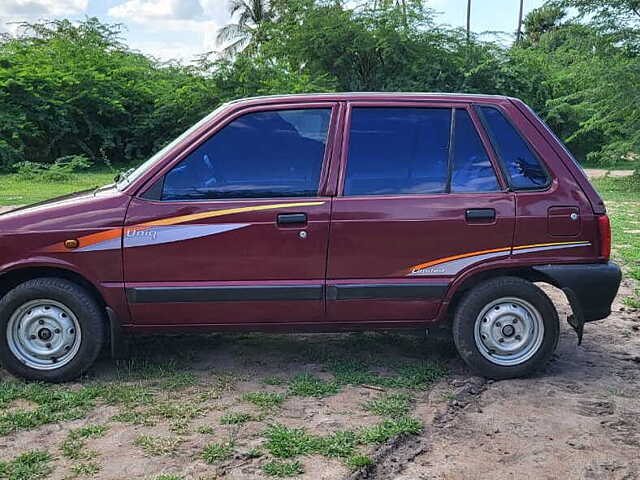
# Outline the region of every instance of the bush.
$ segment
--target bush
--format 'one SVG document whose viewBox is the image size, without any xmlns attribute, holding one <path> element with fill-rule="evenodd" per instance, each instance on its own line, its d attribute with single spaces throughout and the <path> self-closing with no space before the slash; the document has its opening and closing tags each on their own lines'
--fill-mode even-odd
<svg viewBox="0 0 640 480">
<path fill-rule="evenodd" d="M 54 163 L 50 165 L 27 161 L 17 163 L 13 166 L 19 178 L 25 180 L 41 180 L 55 182 L 61 182 L 73 180 L 76 174 L 91 167 L 92 163 L 83 155 L 68 155 L 57 159 Z"/>
</svg>

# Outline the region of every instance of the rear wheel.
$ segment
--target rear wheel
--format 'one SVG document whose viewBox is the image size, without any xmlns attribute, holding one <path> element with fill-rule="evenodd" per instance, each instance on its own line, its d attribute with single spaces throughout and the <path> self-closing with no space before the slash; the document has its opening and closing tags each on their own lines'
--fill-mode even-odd
<svg viewBox="0 0 640 480">
<path fill-rule="evenodd" d="M 548 361 L 555 350 L 559 336 L 559 322 L 557 312 L 553 304 L 543 291 L 529 281 L 513 277 L 500 277 L 478 285 L 467 293 L 460 303 L 455 313 L 453 327 L 454 341 L 461 356 L 471 369 L 483 376 L 500 379 L 522 376 L 530 373 L 542 366 Z"/>
<path fill-rule="evenodd" d="M 65 279 L 53 278 L 40 278 L 28 281 L 16 287 L 0 299 L 0 359 L 4 367 L 12 374 L 33 380 L 40 380 L 57 382 L 71 380 L 86 371 L 94 362 L 104 343 L 105 333 L 104 314 L 99 304 L 85 289 Z"/>
</svg>

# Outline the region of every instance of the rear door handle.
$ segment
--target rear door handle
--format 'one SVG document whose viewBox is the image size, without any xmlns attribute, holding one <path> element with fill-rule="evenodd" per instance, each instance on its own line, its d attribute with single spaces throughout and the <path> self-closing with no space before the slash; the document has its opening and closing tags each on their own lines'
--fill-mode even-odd
<svg viewBox="0 0 640 480">
<path fill-rule="evenodd" d="M 277 214 L 277 221 L 278 225 L 286 225 L 307 224 L 307 213 L 289 213 L 287 214 Z"/>
<path fill-rule="evenodd" d="M 487 209 L 467 209 L 465 213 L 465 217 L 467 222 L 472 222 L 481 223 L 479 222 L 487 223 L 495 221 L 496 215 L 496 211 L 492 207 Z"/>
</svg>

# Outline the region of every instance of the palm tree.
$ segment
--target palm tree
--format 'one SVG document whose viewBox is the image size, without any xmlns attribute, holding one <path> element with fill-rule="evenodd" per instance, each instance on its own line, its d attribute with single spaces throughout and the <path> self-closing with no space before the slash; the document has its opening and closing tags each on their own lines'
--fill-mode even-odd
<svg viewBox="0 0 640 480">
<path fill-rule="evenodd" d="M 265 22 L 270 21 L 272 16 L 268 6 L 268 0 L 231 0 L 228 11 L 232 17 L 239 14 L 237 23 L 231 23 L 226 25 L 219 30 L 216 38 L 216 42 L 218 46 L 231 42 L 222 51 L 227 55 L 233 55 L 241 51 L 246 47 L 250 45 L 255 38 L 259 26 Z"/>
</svg>

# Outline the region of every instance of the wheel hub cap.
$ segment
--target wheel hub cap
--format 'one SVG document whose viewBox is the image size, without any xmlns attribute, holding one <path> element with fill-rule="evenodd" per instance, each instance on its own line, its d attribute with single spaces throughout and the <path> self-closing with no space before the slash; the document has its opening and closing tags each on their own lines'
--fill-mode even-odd
<svg viewBox="0 0 640 480">
<path fill-rule="evenodd" d="M 80 346 L 81 334 L 77 318 L 68 307 L 57 301 L 45 299 L 31 300 L 19 307 L 11 316 L 7 325 L 7 337 L 9 348 L 19 361 L 32 368 L 40 370 L 48 370 L 61 367 L 74 358 Z"/>
<path fill-rule="evenodd" d="M 475 323 L 474 336 L 478 349 L 483 356 L 493 363 L 504 366 L 511 366 L 523 363 L 532 357 L 540 348 L 544 335 L 544 326 L 541 315 L 534 306 L 522 299 L 509 297 L 505 297 L 493 301 L 484 307 L 478 316 Z"/>
</svg>

